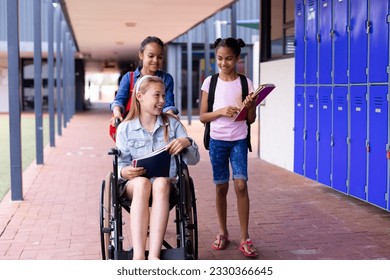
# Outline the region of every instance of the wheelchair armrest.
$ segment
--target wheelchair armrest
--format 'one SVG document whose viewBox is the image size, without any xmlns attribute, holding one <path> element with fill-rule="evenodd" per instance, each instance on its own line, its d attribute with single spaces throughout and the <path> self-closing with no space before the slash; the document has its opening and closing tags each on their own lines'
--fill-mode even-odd
<svg viewBox="0 0 390 280">
<path fill-rule="evenodd" d="M 111 155 L 120 156 L 121 153 L 119 149 L 117 148 L 112 148 L 108 151 L 108 155 Z"/>
</svg>

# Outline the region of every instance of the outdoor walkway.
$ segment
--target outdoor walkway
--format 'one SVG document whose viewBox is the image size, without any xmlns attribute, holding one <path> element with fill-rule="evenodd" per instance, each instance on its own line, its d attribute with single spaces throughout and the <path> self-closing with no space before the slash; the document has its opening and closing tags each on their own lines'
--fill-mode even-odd
<svg viewBox="0 0 390 280">
<path fill-rule="evenodd" d="M 56 148 L 46 147 L 44 156 L 45 164 L 38 166 L 33 163 L 24 174 L 24 201 L 11 202 L 8 194 L 0 204 L 0 259 L 61 259 L 100 259 L 99 212 L 99 196 L 101 183 L 105 176 L 112 168 L 111 158 L 106 153 L 114 144 L 108 136 L 108 122 L 110 115 L 107 104 L 94 104 L 91 110 L 77 114 L 73 117 L 61 137 L 56 137 Z M 318 183 L 275 166 L 256 158 L 256 153 L 251 153 L 249 163 L 249 187 L 251 203 L 250 234 L 260 253 L 258 259 L 279 260 L 319 259 L 390 259 L 390 213 L 350 197 L 346 196 Z M 212 251 L 210 246 L 218 231 L 214 200 L 215 195 L 211 177 L 211 167 L 208 156 L 202 145 L 203 127 L 199 121 L 193 120 L 191 126 L 184 120 L 190 134 L 199 144 L 201 152 L 201 161 L 198 165 L 189 167 L 195 184 L 197 200 L 199 233 L 199 258 L 208 260 L 213 259 L 245 259 L 239 251 L 239 227 L 234 189 L 230 190 L 228 197 L 228 220 L 231 243 L 225 251 Z M 171 224 L 167 231 L 167 237 L 175 235 Z"/>
</svg>

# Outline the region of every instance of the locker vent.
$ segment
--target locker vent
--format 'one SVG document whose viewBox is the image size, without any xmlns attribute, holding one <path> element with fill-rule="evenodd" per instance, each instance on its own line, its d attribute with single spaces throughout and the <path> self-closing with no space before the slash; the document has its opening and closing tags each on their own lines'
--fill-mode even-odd
<svg viewBox="0 0 390 280">
<path fill-rule="evenodd" d="M 357 96 L 354 98 L 355 104 L 356 105 L 362 105 L 363 103 L 363 98 L 361 96 Z"/>
<path fill-rule="evenodd" d="M 322 96 L 321 99 L 322 103 L 325 104 L 329 104 L 329 97 L 327 96 Z"/>
<path fill-rule="evenodd" d="M 344 105 L 345 98 L 342 96 L 338 96 L 336 99 L 336 104 L 339 105 Z"/>
<path fill-rule="evenodd" d="M 308 6 L 311 6 L 309 7 L 314 6 L 314 0 L 309 0 L 308 2 Z"/>
<path fill-rule="evenodd" d="M 309 103 L 311 103 L 311 104 L 315 102 L 315 96 L 313 95 L 309 95 L 308 98 Z"/>
<path fill-rule="evenodd" d="M 383 98 L 379 96 L 375 96 L 373 101 L 374 105 L 379 106 L 383 105 Z"/>
<path fill-rule="evenodd" d="M 298 5 L 297 3 L 296 9 L 298 17 L 299 16 L 303 15 L 302 14 L 302 5 L 300 2 Z"/>
</svg>

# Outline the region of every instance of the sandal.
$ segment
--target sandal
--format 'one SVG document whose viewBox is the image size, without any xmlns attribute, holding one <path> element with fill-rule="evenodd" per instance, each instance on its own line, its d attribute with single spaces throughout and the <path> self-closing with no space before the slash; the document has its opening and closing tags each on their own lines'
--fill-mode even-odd
<svg viewBox="0 0 390 280">
<path fill-rule="evenodd" d="M 258 255 L 257 251 L 252 242 L 251 239 L 248 238 L 246 241 L 242 242 L 241 243 L 239 249 L 246 257 L 254 257 Z"/>
<path fill-rule="evenodd" d="M 215 250 L 222 250 L 226 249 L 226 248 L 230 242 L 228 235 L 221 234 L 217 234 L 216 240 L 211 244 L 211 248 Z"/>
</svg>

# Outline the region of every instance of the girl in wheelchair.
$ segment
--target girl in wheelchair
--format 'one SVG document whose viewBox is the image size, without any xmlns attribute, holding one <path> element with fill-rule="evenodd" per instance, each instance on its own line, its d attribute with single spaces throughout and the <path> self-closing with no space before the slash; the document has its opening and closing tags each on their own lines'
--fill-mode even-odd
<svg viewBox="0 0 390 280">
<path fill-rule="evenodd" d="M 121 153 L 118 159 L 118 178 L 127 182 L 124 188 L 125 195 L 131 200 L 130 224 L 133 247 L 133 259 L 145 259 L 145 254 L 148 232 L 149 230 L 149 248 L 148 259 L 159 259 L 169 215 L 169 200 L 171 185 L 171 179 L 162 177 L 148 179 L 142 176 L 146 173 L 144 167 L 132 167 L 132 161 L 166 145 L 171 155 L 182 154 L 183 159 L 187 164 L 194 165 L 199 162 L 200 158 L 197 145 L 187 134 L 186 130 L 179 120 L 162 113 L 165 101 L 164 82 L 157 76 L 145 75 L 137 81 L 132 99 L 130 110 L 126 118 L 118 127 L 116 138 L 116 144 Z M 170 177 L 176 177 L 176 164 L 173 156 L 170 167 Z M 149 204 L 151 196 L 153 198 L 149 210 Z"/>
</svg>

